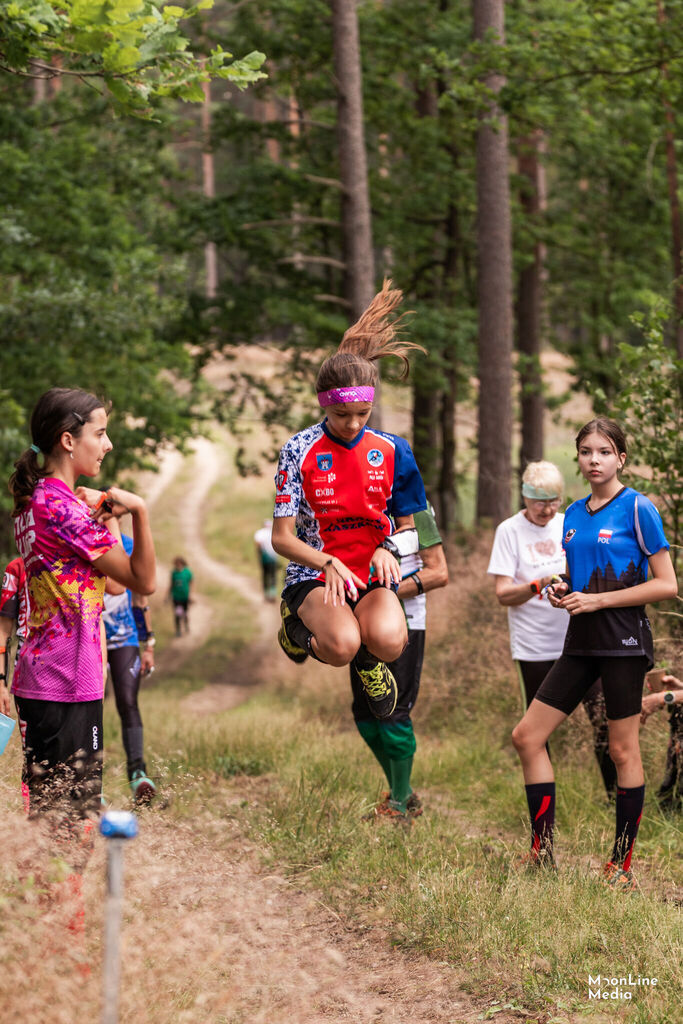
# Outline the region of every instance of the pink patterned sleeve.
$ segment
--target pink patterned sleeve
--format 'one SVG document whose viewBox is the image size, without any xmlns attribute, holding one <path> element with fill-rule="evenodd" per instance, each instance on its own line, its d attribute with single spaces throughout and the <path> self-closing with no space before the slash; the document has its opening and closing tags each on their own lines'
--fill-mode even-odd
<svg viewBox="0 0 683 1024">
<path fill-rule="evenodd" d="M 56 502 L 52 510 L 54 531 L 66 545 L 86 561 L 93 562 L 116 546 L 118 542 L 105 525 L 92 519 L 88 507 L 74 497 L 73 500 Z"/>
</svg>

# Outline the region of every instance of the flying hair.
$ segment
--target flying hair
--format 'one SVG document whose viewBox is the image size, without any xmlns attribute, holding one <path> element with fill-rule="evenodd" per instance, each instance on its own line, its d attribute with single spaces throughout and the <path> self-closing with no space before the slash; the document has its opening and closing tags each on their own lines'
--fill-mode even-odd
<svg viewBox="0 0 683 1024">
<path fill-rule="evenodd" d="M 384 278 L 381 292 L 377 293 L 357 322 L 348 328 L 343 337 L 336 354 L 325 361 L 320 369 L 315 388 L 319 393 L 335 387 L 363 386 L 376 386 L 379 380 L 379 373 L 373 363 L 385 356 L 395 356 L 403 362 L 402 380 L 409 373 L 409 362 L 407 353 L 413 350 L 425 351 L 423 347 L 415 343 L 398 337 L 410 312 L 397 315 L 396 310 L 403 298 L 402 290 L 392 287 L 391 279 Z"/>
</svg>

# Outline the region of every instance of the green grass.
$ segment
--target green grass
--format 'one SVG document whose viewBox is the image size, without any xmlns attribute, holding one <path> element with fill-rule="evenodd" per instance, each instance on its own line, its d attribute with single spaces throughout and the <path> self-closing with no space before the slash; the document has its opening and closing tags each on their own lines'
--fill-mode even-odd
<svg viewBox="0 0 683 1024">
<path fill-rule="evenodd" d="M 623 898 L 602 889 L 588 858 L 603 860 L 613 829 L 613 813 L 604 806 L 595 772 L 585 773 L 585 749 L 564 755 L 559 765 L 558 847 L 561 870 L 558 877 L 527 876 L 513 865 L 525 845 L 526 827 L 519 773 L 509 751 L 495 747 L 486 739 L 487 713 L 465 732 L 440 739 L 421 735 L 415 782 L 427 795 L 427 812 L 410 833 L 361 822 L 382 784 L 377 768 L 353 729 L 332 729 L 328 722 L 285 700 L 261 695 L 238 709 L 203 720 L 179 722 L 174 704 L 165 703 L 163 728 L 151 705 L 144 708 L 153 748 L 166 754 L 154 760 L 164 788 L 174 793 L 173 813 L 189 818 L 220 785 L 242 795 L 245 776 L 263 776 L 255 798 L 249 794 L 234 807 L 241 825 L 259 845 L 266 860 L 303 877 L 345 921 L 380 924 L 396 947 L 424 952 L 466 968 L 471 994 L 484 1001 L 496 999 L 528 1009 L 530 1019 L 547 1010 L 561 1017 L 562 1006 L 588 1016 L 605 1008 L 588 1002 L 587 978 L 596 974 L 657 976 L 658 988 L 637 993 L 637 1005 L 622 1008 L 627 1020 L 676 1021 L 681 963 L 680 910 L 661 896 L 674 880 L 681 882 L 679 824 L 648 811 L 638 844 L 640 868 L 652 872 L 663 890 Z"/>
<path fill-rule="evenodd" d="M 203 649 L 159 686 L 143 692 L 142 706 L 150 764 L 170 805 L 149 812 L 191 818 L 197 814 L 233 817 L 271 865 L 297 876 L 352 926 L 377 925 L 397 948 L 416 951 L 456 964 L 466 972 L 466 986 L 482 1007 L 482 1019 L 492 1019 L 506 1007 L 522 1020 L 546 1023 L 579 1018 L 665 1024 L 680 1020 L 681 938 L 681 819 L 659 813 L 651 795 L 663 769 L 665 719 L 654 717 L 643 732 L 643 754 L 649 790 L 634 864 L 644 883 L 642 891 L 626 898 L 607 891 L 597 881 L 597 866 L 607 859 L 614 831 L 613 810 L 606 805 L 582 711 L 551 740 L 558 782 L 558 877 L 526 875 L 514 865 L 529 841 L 521 773 L 508 736 L 519 715 L 518 685 L 509 659 L 505 614 L 493 601 L 484 570 L 490 539 L 468 535 L 453 556 L 453 576 L 470 584 L 451 595 L 447 629 L 429 641 L 421 695 L 415 715 L 418 746 L 413 783 L 425 798 L 426 812 L 410 833 L 361 821 L 383 786 L 380 771 L 350 721 L 347 678 L 340 670 L 338 689 L 323 695 L 280 679 L 238 708 L 202 717 L 187 714 L 193 691 L 230 675 L 230 666 L 252 639 L 249 608 L 232 592 L 200 580 L 216 611 L 212 632 Z M 252 534 L 270 508 L 269 480 L 242 482 L 224 479 L 213 490 L 207 508 L 206 539 L 212 556 L 257 579 Z M 588 975 L 623 975 L 657 977 L 656 988 L 635 990 L 632 1003 L 607 1004 L 588 999 Z M 108 791 L 125 793 L 123 769 L 110 756 L 106 776 Z M 109 749 L 116 741 L 118 725 L 112 703 L 107 703 L 105 740 Z M 173 529 L 162 527 L 160 548 L 171 550 Z"/>
</svg>

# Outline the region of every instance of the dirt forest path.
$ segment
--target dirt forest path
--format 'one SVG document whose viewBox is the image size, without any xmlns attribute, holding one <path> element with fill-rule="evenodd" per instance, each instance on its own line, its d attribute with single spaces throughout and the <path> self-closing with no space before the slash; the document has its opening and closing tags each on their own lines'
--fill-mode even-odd
<svg viewBox="0 0 683 1024">
<path fill-rule="evenodd" d="M 154 921 L 155 945 L 163 945 L 170 975 L 175 974 L 179 960 L 197 988 L 192 1008 L 140 1017 L 124 994 L 124 1020 L 211 1022 L 216 1019 L 244 1024 L 371 1024 L 454 1024 L 480 1020 L 481 1008 L 460 990 L 464 978 L 451 965 L 394 951 L 381 929 L 342 920 L 316 898 L 316 894 L 277 873 L 264 873 L 258 850 L 230 816 L 230 805 L 252 797 L 253 780 L 244 779 L 244 794 L 232 788 L 227 800 L 224 830 L 214 824 L 177 826 L 146 815 L 136 849 L 136 871 L 128 884 L 132 918 L 138 922 Z M 235 707 L 276 671 L 281 675 L 299 672 L 303 686 L 334 672 L 319 665 L 296 667 L 286 661 L 275 644 L 279 606 L 265 603 L 251 580 L 212 558 L 203 545 L 202 513 L 209 491 L 224 467 L 225 455 L 215 443 L 203 439 L 193 446 L 193 479 L 200 481 L 178 505 L 178 535 L 198 576 L 235 590 L 254 608 L 261 640 L 225 674 L 233 681 L 204 687 L 183 701 L 188 714 L 203 715 Z M 211 630 L 211 609 L 199 588 L 191 633 L 174 643 L 169 658 L 199 649 Z M 173 453 L 165 464 L 150 501 L 153 510 L 180 469 L 183 461 Z M 500 1022 L 518 1019 L 503 1012 L 496 1015 Z M 226 966 L 218 984 L 216 973 L 220 963 Z M 135 936 L 144 942 L 148 924 Z"/>
<path fill-rule="evenodd" d="M 205 438 L 194 441 L 190 456 L 193 482 L 175 508 L 176 531 L 180 547 L 197 577 L 190 611 L 191 631 L 178 638 L 173 638 L 167 648 L 159 652 L 157 664 L 161 673 L 186 661 L 208 638 L 212 629 L 213 614 L 211 604 L 203 592 L 202 581 L 210 581 L 225 589 L 236 591 L 253 610 L 259 637 L 271 638 L 277 628 L 277 607 L 264 602 L 252 579 L 235 572 L 231 567 L 212 558 L 203 543 L 203 514 L 210 491 L 228 466 L 228 455 L 221 446 Z M 195 693 L 187 700 L 186 709 L 194 714 L 207 714 L 236 706 L 244 700 L 261 680 L 261 673 L 253 670 L 261 664 L 266 651 L 252 651 L 236 665 L 231 665 L 229 676 L 239 682 L 212 684 Z M 147 501 L 153 521 L 168 489 L 182 468 L 184 460 L 178 452 L 172 451 L 164 460 L 159 474 L 148 481 Z M 157 576 L 161 593 L 165 592 L 170 566 L 159 563 Z"/>
<path fill-rule="evenodd" d="M 277 645 L 276 636 L 279 623 L 279 603 L 266 603 L 254 579 L 239 573 L 225 563 L 216 561 L 206 549 L 203 538 L 203 516 L 208 496 L 223 472 L 230 471 L 229 454 L 217 443 L 202 437 L 194 443 L 190 454 L 193 484 L 175 508 L 176 531 L 181 547 L 198 578 L 191 608 L 191 632 L 173 639 L 166 649 L 159 652 L 157 663 L 160 672 L 185 661 L 207 640 L 211 632 L 213 616 L 211 604 L 202 591 L 202 581 L 209 581 L 225 589 L 237 592 L 253 613 L 258 641 L 230 663 L 225 682 L 210 684 L 188 697 L 184 709 L 194 715 L 208 714 L 237 706 L 275 674 L 280 678 L 300 677 L 303 685 L 319 685 L 321 678 L 332 681 L 336 672 L 318 664 L 296 667 L 285 660 Z M 183 456 L 172 450 L 163 461 L 160 472 L 146 481 L 146 496 L 153 523 L 156 509 L 163 503 L 164 495 L 183 467 Z M 159 591 L 165 593 L 170 566 L 160 562 L 157 574 Z"/>
</svg>

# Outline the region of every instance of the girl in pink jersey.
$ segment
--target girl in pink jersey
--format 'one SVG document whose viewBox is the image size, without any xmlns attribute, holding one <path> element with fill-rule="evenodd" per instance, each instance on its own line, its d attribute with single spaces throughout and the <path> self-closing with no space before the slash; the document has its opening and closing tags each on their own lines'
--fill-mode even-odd
<svg viewBox="0 0 683 1024">
<path fill-rule="evenodd" d="M 119 542 L 91 510 L 103 492 L 75 488 L 79 476 L 95 477 L 112 445 L 107 435 L 107 412 L 99 398 L 81 390 L 52 388 L 39 399 L 31 418 L 32 444 L 17 461 L 9 485 L 14 497 L 15 539 L 26 568 L 30 608 L 28 633 L 16 664 L 12 688 L 25 741 L 24 777 L 30 791 L 31 815 L 54 814 L 56 828 L 68 836 L 74 832 L 73 820 L 97 814 L 101 803 L 103 666 L 100 621 L 106 575 L 141 593 L 152 593 L 155 585 L 155 555 L 146 507 L 141 497 L 114 487 L 108 493 L 109 508 L 116 514 L 132 512 L 135 547 L 130 559 Z"/>
<path fill-rule="evenodd" d="M 277 638 L 288 657 L 299 663 L 309 656 L 338 667 L 354 662 L 374 716 L 381 718 L 391 715 L 397 700 L 396 682 L 386 663 L 396 660 L 407 643 L 406 620 L 396 593 L 401 578 L 395 544 L 390 540 L 392 516 L 398 530 L 414 527 L 413 514 L 427 507 L 424 489 L 410 446 L 402 438 L 367 427 L 379 378 L 375 362 L 384 355 L 397 355 L 408 369 L 405 351 L 419 346 L 395 339 L 400 320 L 393 314 L 403 295 L 387 281 L 358 322 L 347 330 L 337 353 L 323 363 L 317 378 L 318 401 L 325 414 L 323 421 L 295 435 L 283 446 L 278 466 L 272 542 L 274 549 L 289 561 L 281 606 L 282 624 Z"/>
</svg>

